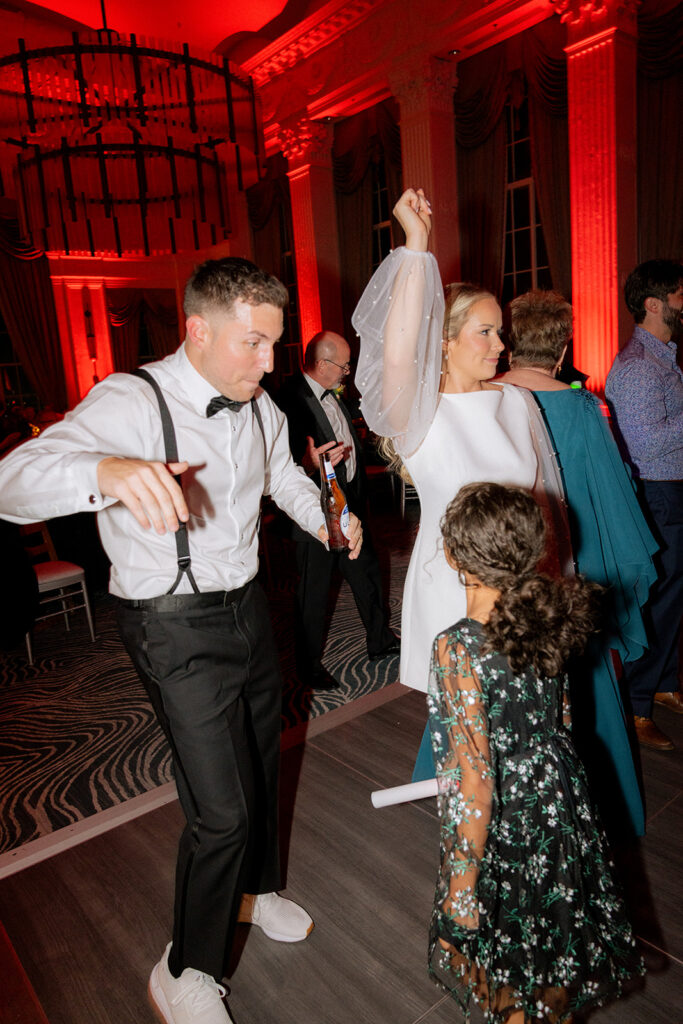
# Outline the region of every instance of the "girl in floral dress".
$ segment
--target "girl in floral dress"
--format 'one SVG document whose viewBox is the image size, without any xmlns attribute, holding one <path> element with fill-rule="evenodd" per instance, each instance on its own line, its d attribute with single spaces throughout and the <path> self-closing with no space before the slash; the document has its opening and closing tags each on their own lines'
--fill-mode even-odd
<svg viewBox="0 0 683 1024">
<path fill-rule="evenodd" d="M 561 670 L 570 654 L 580 650 L 596 627 L 597 587 L 580 579 L 554 581 L 535 572 L 545 545 L 543 518 L 531 495 L 520 488 L 487 483 L 464 486 L 448 507 L 441 524 L 446 556 L 467 591 L 467 617 L 437 636 L 434 644 L 428 701 L 433 748 L 439 783 L 440 846 L 441 862 L 430 932 L 430 974 L 458 1000 L 466 1018 L 501 1024 L 566 1024 L 575 1009 L 599 1004 L 619 993 L 625 980 L 643 970 L 614 878 L 604 836 L 590 803 L 584 773 L 571 741 L 566 679 Z"/>
</svg>

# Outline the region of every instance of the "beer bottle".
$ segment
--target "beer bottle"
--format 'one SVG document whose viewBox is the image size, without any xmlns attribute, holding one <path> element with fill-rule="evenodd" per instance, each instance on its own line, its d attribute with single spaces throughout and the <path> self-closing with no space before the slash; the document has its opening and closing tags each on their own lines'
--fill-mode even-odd
<svg viewBox="0 0 683 1024">
<path fill-rule="evenodd" d="M 346 499 L 337 481 L 334 469 L 326 453 L 319 454 L 321 481 L 321 506 L 324 513 L 330 551 L 340 551 L 348 548 L 349 518 L 349 512 Z"/>
</svg>

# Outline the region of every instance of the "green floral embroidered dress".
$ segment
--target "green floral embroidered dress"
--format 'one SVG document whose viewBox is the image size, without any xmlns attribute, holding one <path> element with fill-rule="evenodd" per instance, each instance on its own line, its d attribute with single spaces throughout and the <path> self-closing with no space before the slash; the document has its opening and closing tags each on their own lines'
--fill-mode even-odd
<svg viewBox="0 0 683 1024">
<path fill-rule="evenodd" d="M 642 969 L 624 907 L 614 883 L 604 837 L 591 809 L 584 772 L 570 740 L 565 680 L 539 679 L 531 669 L 516 676 L 503 655 L 482 653 L 484 626 L 465 618 L 435 639 L 428 701 L 432 739 L 440 793 L 438 798 L 441 864 L 430 931 L 430 974 L 456 998 L 469 1021 L 474 1002 L 479 1004 L 477 1019 L 503 1024 L 514 1007 L 534 1021 L 561 1022 L 581 1006 L 598 1004 L 619 993 L 623 980 Z"/>
</svg>

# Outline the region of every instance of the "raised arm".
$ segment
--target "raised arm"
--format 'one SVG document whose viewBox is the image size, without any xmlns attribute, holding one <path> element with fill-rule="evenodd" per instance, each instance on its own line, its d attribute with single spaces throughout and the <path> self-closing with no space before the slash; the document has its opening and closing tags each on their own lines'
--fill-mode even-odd
<svg viewBox="0 0 683 1024">
<path fill-rule="evenodd" d="M 441 864 L 439 888 L 440 908 L 447 931 L 453 926 L 457 929 L 477 930 L 479 921 L 476 889 L 487 840 L 493 789 L 488 733 L 488 720 L 478 677 L 473 670 L 466 649 L 448 633 L 437 638 L 434 645 L 429 693 L 430 723 L 439 787 L 438 808 L 441 821 Z"/>
<path fill-rule="evenodd" d="M 422 190 L 407 189 L 394 207 L 394 214 L 406 233 L 407 245 L 393 251 L 381 264 L 365 290 L 352 319 L 362 341 L 355 383 L 361 395 L 361 408 L 368 424 L 377 434 L 392 438 L 398 451 L 405 455 L 415 450 L 423 438 L 433 418 L 438 397 L 444 305 L 443 292 L 436 262 L 427 250 L 431 223 L 431 210 Z"/>
</svg>

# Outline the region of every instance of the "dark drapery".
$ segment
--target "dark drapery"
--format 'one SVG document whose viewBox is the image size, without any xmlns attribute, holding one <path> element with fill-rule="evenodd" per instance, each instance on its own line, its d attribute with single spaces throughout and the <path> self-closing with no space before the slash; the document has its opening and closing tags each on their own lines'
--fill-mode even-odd
<svg viewBox="0 0 683 1024">
<path fill-rule="evenodd" d="M 118 372 L 132 372 L 140 363 L 140 337 L 141 319 L 143 317 L 154 358 L 160 359 L 176 350 L 180 340 L 178 334 L 178 318 L 175 306 L 175 293 L 169 290 L 115 288 L 107 290 L 107 306 L 110 324 L 114 369 Z"/>
<path fill-rule="evenodd" d="M 462 277 L 489 288 L 494 294 L 500 294 L 502 279 L 506 171 L 505 156 L 505 122 L 502 116 L 508 93 L 504 43 L 458 64 L 458 87 L 455 98 L 459 212 Z"/>
<path fill-rule="evenodd" d="M 0 310 L 17 357 L 42 405 L 61 411 L 67 408 L 66 390 L 56 314 L 48 261 L 44 253 L 21 239 L 17 222 L 0 219 Z"/>
<path fill-rule="evenodd" d="M 161 289 L 151 290 L 147 289 L 143 294 L 142 314 L 152 350 L 156 359 L 161 359 L 175 351 L 181 340 L 180 336 L 175 296 L 174 291 Z"/>
<path fill-rule="evenodd" d="M 566 57 L 563 50 L 565 31 L 558 19 L 551 19 L 521 34 L 514 42 L 500 44 L 458 64 L 459 83 L 455 103 L 459 204 L 463 277 L 490 288 L 494 294 L 500 294 L 503 270 L 503 247 L 506 174 L 504 109 L 507 102 L 521 99 L 525 80 L 528 97 L 533 175 L 554 286 L 570 299 L 571 295 L 571 250 Z"/>
<path fill-rule="evenodd" d="M 397 103 L 393 100 L 388 100 L 335 124 L 333 160 L 340 251 L 342 303 L 346 335 L 349 339 L 355 338 L 351 325 L 351 315 L 372 273 L 373 181 L 371 170 L 374 161 L 383 160 L 390 210 L 402 193 L 401 147 Z"/>
<path fill-rule="evenodd" d="M 272 394 L 278 390 L 285 378 L 300 368 L 301 339 L 296 305 L 298 293 L 295 284 L 296 267 L 295 262 L 289 182 L 287 174 L 287 162 L 283 154 L 276 154 L 267 160 L 265 177 L 247 191 L 247 203 L 254 248 L 254 260 L 259 266 L 283 281 L 290 293 L 290 303 L 286 313 L 282 343 L 276 347 L 273 372 L 266 378 L 265 385 Z"/>
<path fill-rule="evenodd" d="M 683 132 L 680 125 L 681 101 L 683 94 L 683 3 L 679 3 L 663 15 L 649 14 L 647 8 L 638 14 L 638 140 L 637 144 L 639 261 L 655 258 L 683 259 L 683 187 L 680 182 L 683 165 Z"/>
<path fill-rule="evenodd" d="M 559 19 L 555 18 L 542 23 L 522 34 L 523 69 L 526 77 L 528 88 L 532 165 L 535 187 L 554 288 L 571 301 L 571 232 L 568 125 L 567 62 L 563 49 L 565 33 Z"/>
<path fill-rule="evenodd" d="M 109 314 L 114 371 L 130 373 L 138 366 L 140 339 L 140 320 L 142 309 L 142 299 L 139 291 L 134 289 L 118 289 L 107 292 L 107 305 Z"/>
<path fill-rule="evenodd" d="M 291 207 L 286 158 L 281 154 L 277 154 L 267 160 L 266 173 L 263 179 L 247 190 L 248 215 L 253 235 L 255 263 L 271 274 L 280 277 L 282 273 L 282 217 L 291 225 Z"/>
</svg>

